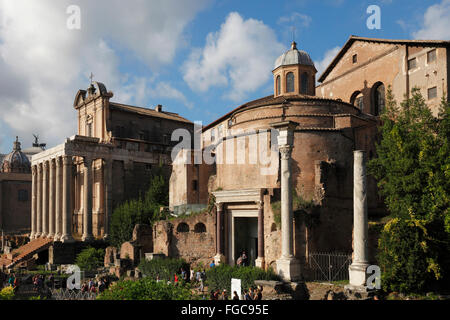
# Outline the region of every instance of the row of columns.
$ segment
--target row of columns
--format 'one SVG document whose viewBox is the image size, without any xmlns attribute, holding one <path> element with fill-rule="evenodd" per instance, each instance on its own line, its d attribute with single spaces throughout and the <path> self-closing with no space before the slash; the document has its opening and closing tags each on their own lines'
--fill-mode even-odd
<svg viewBox="0 0 450 320">
<path fill-rule="evenodd" d="M 41 237 L 45 237 L 52 238 L 56 241 L 70 242 L 74 240 L 71 233 L 71 192 L 72 168 L 72 157 L 68 156 L 62 156 L 32 166 L 32 201 L 31 224 L 31 233 L 30 238 L 35 239 Z"/>
<path fill-rule="evenodd" d="M 63 156 L 47 160 L 39 164 L 32 166 L 32 194 L 31 233 L 30 238 L 35 239 L 41 237 L 51 238 L 55 241 L 70 242 L 74 241 L 72 234 L 72 172 L 74 164 L 71 156 Z M 92 230 L 93 192 L 93 174 L 92 170 L 93 159 L 87 157 L 83 157 L 83 173 L 84 181 L 83 226 L 82 241 L 92 241 L 94 238 Z M 105 195 L 104 237 L 108 238 L 108 231 L 109 221 L 112 209 L 112 161 L 106 159 L 104 169 L 104 197 Z"/>
</svg>

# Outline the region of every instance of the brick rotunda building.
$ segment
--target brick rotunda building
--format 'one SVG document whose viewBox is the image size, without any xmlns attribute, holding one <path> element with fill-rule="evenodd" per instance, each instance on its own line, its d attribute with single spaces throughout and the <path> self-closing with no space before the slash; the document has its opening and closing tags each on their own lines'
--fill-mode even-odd
<svg viewBox="0 0 450 320">
<path fill-rule="evenodd" d="M 199 206 L 198 199 L 208 199 L 208 192 L 215 197 L 215 212 L 173 222 L 161 222 L 155 226 L 154 237 L 155 252 L 163 252 L 170 256 L 180 256 L 192 260 L 214 260 L 234 265 L 242 251 L 246 251 L 250 264 L 265 268 L 272 267 L 289 280 L 297 280 L 305 266 L 310 252 L 327 251 L 351 252 L 352 246 L 353 179 L 353 150 L 364 150 L 372 157 L 375 152 L 375 140 L 378 118 L 363 112 L 352 104 L 332 99 L 320 98 L 315 95 L 315 77 L 317 71 L 311 58 L 293 42 L 291 48 L 276 60 L 273 70 L 274 94 L 242 105 L 203 128 L 202 141 L 202 164 L 179 161 L 173 167 L 170 190 L 170 206 L 174 212 Z M 372 212 L 378 210 L 379 200 L 376 194 L 376 183 L 369 181 L 369 207 Z M 281 209 L 286 203 L 287 195 L 293 196 L 293 214 L 289 217 L 281 217 Z M 203 238 L 195 231 L 200 223 L 204 224 Z M 179 152 L 179 158 L 189 159 L 185 152 Z M 194 244 L 199 250 L 191 250 Z M 283 176 L 286 183 L 283 190 Z"/>
</svg>

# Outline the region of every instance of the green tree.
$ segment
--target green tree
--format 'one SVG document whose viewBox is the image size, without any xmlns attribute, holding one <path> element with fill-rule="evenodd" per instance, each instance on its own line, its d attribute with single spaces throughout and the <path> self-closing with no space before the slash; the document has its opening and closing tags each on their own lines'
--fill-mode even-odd
<svg viewBox="0 0 450 320">
<path fill-rule="evenodd" d="M 377 157 L 368 163 L 369 171 L 378 181 L 378 186 L 393 220 L 385 226 L 380 237 L 378 261 L 384 274 L 382 278 L 384 287 L 389 290 L 414 291 L 422 291 L 433 282 L 444 279 L 448 274 L 449 223 L 448 219 L 450 154 L 448 145 L 449 119 L 449 103 L 443 99 L 441 106 L 441 111 L 438 118 L 434 117 L 421 94 L 419 89 L 413 88 L 410 99 L 404 99 L 399 109 L 389 88 L 387 94 L 386 110 L 381 117 L 383 124 L 381 128 L 382 139 L 377 148 Z"/>
<path fill-rule="evenodd" d="M 90 247 L 83 250 L 77 255 L 75 263 L 81 270 L 88 271 L 93 271 L 102 266 L 103 266 L 105 253 L 104 249 L 97 249 Z"/>
<path fill-rule="evenodd" d="M 153 222 L 162 218 L 162 214 L 160 212 L 160 207 L 168 205 L 168 184 L 164 176 L 163 169 L 161 165 L 153 174 L 151 179 L 149 188 L 145 194 L 144 198 L 140 196 L 136 199 L 129 200 L 119 206 L 114 210 L 111 221 L 111 244 L 119 248 L 123 242 L 131 240 L 133 230 L 136 224 L 147 224 L 152 225 Z"/>
</svg>

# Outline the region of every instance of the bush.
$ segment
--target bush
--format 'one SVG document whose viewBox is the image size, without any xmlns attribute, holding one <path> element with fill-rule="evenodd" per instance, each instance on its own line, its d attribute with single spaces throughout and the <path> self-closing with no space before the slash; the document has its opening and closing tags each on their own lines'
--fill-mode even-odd
<svg viewBox="0 0 450 320">
<path fill-rule="evenodd" d="M 143 224 L 152 225 L 154 221 L 160 220 L 162 218 L 160 210 L 160 207 L 168 205 L 168 184 L 164 176 L 162 167 L 159 167 L 152 177 L 149 188 L 144 197 L 141 197 L 127 201 L 116 208 L 113 213 L 111 221 L 111 241 L 112 245 L 118 248 L 125 242 L 131 239 L 134 227 L 138 224 Z"/>
<path fill-rule="evenodd" d="M 15 295 L 14 294 L 14 289 L 11 287 L 4 287 L 0 292 L 0 300 L 13 300 Z"/>
<path fill-rule="evenodd" d="M 254 280 L 274 280 L 279 281 L 280 277 L 274 273 L 272 269 L 266 271 L 260 268 L 247 266 L 247 267 L 230 266 L 225 264 L 223 264 L 216 267 L 210 269 L 206 271 L 206 283 L 210 291 L 211 290 L 221 290 L 225 289 L 229 292 L 231 292 L 231 278 L 241 279 L 241 284 L 243 291 L 254 285 Z"/>
<path fill-rule="evenodd" d="M 182 267 L 185 271 L 189 272 L 190 268 L 189 264 L 185 260 L 181 259 L 176 259 L 169 258 L 165 259 L 155 259 L 150 261 L 146 260 L 142 261 L 139 265 L 139 269 L 143 275 L 150 278 L 154 280 L 159 276 L 160 281 L 161 280 L 174 282 L 174 273 L 180 274 Z"/>
<path fill-rule="evenodd" d="M 442 223 L 426 223 L 420 220 L 411 219 L 409 220 L 396 218 L 388 222 L 382 232 L 379 241 L 379 250 L 377 258 L 381 269 L 381 277 L 383 290 L 405 293 L 419 293 L 431 289 L 434 284 L 438 284 L 440 280 L 443 280 L 445 273 L 442 266 L 448 265 L 448 246 L 442 246 L 442 241 L 437 239 L 443 239 L 445 236 Z"/>
<path fill-rule="evenodd" d="M 136 281 L 121 281 L 113 285 L 97 297 L 98 300 L 194 300 L 199 298 L 192 293 L 188 287 L 176 286 L 172 284 L 168 284 L 163 281 L 157 283 L 155 280 L 147 278 Z"/>
<path fill-rule="evenodd" d="M 90 247 L 88 248 L 87 248 L 82 251 L 77 255 L 75 264 L 82 270 L 87 271 L 93 271 L 103 266 L 105 253 L 104 249 L 97 249 Z"/>
</svg>

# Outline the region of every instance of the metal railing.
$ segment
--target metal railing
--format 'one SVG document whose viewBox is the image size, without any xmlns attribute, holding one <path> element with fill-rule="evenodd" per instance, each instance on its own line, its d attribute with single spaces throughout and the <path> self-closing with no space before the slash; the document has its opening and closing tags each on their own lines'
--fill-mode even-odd
<svg viewBox="0 0 450 320">
<path fill-rule="evenodd" d="M 349 280 L 349 273 L 348 269 L 352 261 L 352 257 L 351 254 L 345 253 L 311 253 L 308 258 L 308 266 L 310 270 L 310 275 L 313 281 L 326 281 L 330 282 L 335 281 L 342 281 Z"/>
<path fill-rule="evenodd" d="M 98 294 L 98 293 L 87 292 L 83 292 L 80 290 L 58 289 L 50 289 L 50 291 L 54 300 L 95 300 Z"/>
</svg>

